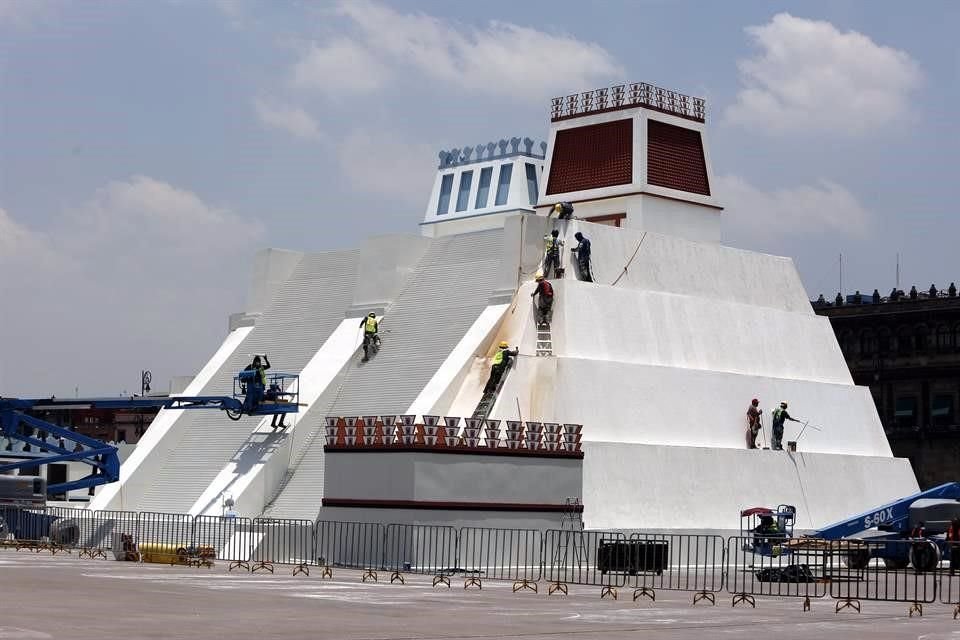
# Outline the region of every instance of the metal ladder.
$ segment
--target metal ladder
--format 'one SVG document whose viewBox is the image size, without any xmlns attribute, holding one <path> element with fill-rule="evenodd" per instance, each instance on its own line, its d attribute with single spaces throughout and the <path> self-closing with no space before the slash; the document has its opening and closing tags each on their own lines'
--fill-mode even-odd
<svg viewBox="0 0 960 640">
<path fill-rule="evenodd" d="M 542 357 L 553 356 L 551 327 L 549 323 L 543 323 L 537 327 L 536 354 L 537 357 L 544 356 Z"/>
</svg>

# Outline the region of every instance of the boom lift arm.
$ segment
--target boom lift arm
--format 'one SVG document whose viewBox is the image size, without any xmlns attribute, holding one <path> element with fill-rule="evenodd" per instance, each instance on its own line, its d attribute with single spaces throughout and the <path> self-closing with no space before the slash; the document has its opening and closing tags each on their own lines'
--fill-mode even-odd
<svg viewBox="0 0 960 640">
<path fill-rule="evenodd" d="M 144 409 L 151 408 L 184 410 L 215 409 L 224 411 L 231 420 L 239 420 L 243 415 L 262 416 L 299 412 L 298 375 L 283 373 L 269 373 L 266 388 L 251 382 L 250 372 L 244 372 L 234 378 L 233 396 L 188 396 L 68 399 L 48 398 L 38 399 L 0 398 L 0 436 L 30 446 L 19 451 L 0 451 L 0 474 L 48 464 L 74 461 L 89 465 L 92 469 L 89 475 L 69 482 L 47 485 L 48 494 L 54 494 L 111 483 L 119 479 L 120 463 L 116 447 L 25 413 L 29 411 L 95 409 Z M 35 431 L 44 432 L 55 439 L 55 444 L 36 435 Z"/>
</svg>

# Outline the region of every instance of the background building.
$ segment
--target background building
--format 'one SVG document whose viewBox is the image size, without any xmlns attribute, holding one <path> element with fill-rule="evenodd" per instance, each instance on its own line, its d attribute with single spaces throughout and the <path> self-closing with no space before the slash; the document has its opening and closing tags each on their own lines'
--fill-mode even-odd
<svg viewBox="0 0 960 640">
<path fill-rule="evenodd" d="M 960 394 L 960 300 L 954 288 L 933 294 L 929 292 L 877 298 L 871 295 L 849 296 L 840 306 L 834 302 L 813 302 L 817 314 L 829 317 L 855 384 L 869 386 L 894 455 L 909 459 L 923 488 L 958 479 L 960 468 L 960 421 L 956 415 Z"/>
</svg>

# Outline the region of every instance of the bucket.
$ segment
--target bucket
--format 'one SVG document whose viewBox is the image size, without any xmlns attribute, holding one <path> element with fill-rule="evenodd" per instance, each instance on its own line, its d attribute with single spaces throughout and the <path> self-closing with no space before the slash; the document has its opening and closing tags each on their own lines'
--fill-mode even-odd
<svg viewBox="0 0 960 640">
<path fill-rule="evenodd" d="M 787 444 L 787 450 L 791 452 L 796 452 L 797 450 L 797 442 L 795 441 L 788 441 Z"/>
</svg>

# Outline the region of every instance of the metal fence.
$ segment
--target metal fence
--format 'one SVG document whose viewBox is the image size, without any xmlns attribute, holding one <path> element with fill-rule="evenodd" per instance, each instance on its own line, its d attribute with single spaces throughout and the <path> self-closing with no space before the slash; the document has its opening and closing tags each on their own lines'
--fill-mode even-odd
<svg viewBox="0 0 960 640">
<path fill-rule="evenodd" d="M 362 569 L 372 574 L 375 580 L 375 569 L 382 568 L 383 546 L 383 525 L 376 523 L 328 521 L 316 521 L 314 539 L 315 543 L 314 556 L 316 564 L 326 567 L 338 567 Z"/>
<path fill-rule="evenodd" d="M 251 519 L 238 517 L 196 516 L 193 522 L 193 546 L 197 555 L 211 559 L 230 561 L 230 568 L 239 567 L 249 569 L 255 541 L 255 535 Z"/>
<path fill-rule="evenodd" d="M 457 548 L 458 536 L 455 528 L 448 526 L 418 525 L 412 524 L 388 524 L 384 531 L 382 559 L 382 568 L 392 571 L 391 582 L 397 579 L 404 581 L 401 574 L 408 573 L 435 575 L 449 574 L 455 571 L 457 560 Z"/>
<path fill-rule="evenodd" d="M 315 560 L 314 524 L 311 520 L 257 518 L 253 520 L 254 547 L 251 570 L 263 569 L 272 570 L 273 564 L 288 564 L 295 565 L 294 574 L 301 572 L 308 573 L 308 568 Z"/>
<path fill-rule="evenodd" d="M 83 509 L 60 507 L 49 507 L 46 511 L 52 531 L 58 532 L 58 537 L 72 539 L 70 546 L 79 547 L 81 556 L 88 555 L 92 557 L 105 557 L 116 549 L 122 548 L 121 535 L 136 537 L 138 528 L 139 513 L 123 511 L 94 511 Z"/>
<path fill-rule="evenodd" d="M 193 517 L 183 514 L 151 512 L 141 512 L 138 519 L 137 538 L 140 552 L 144 561 L 168 562 L 172 564 L 188 564 L 193 546 Z"/>
<path fill-rule="evenodd" d="M 859 611 L 861 600 L 911 603 L 910 614 L 917 610 L 922 616 L 922 604 L 936 602 L 938 574 L 936 570 L 940 554 L 932 541 L 890 540 L 874 543 L 866 543 L 855 540 L 833 541 L 826 565 L 826 571 L 830 581 L 830 596 L 837 600 L 836 610 L 851 607 Z M 931 560 L 926 554 L 933 554 L 936 561 L 930 564 Z M 907 568 L 908 563 L 913 567 Z"/>
<path fill-rule="evenodd" d="M 692 592 L 694 603 L 704 600 L 715 603 L 715 594 L 723 589 L 725 548 L 723 538 L 715 535 L 639 533 L 632 534 L 624 544 L 626 548 L 617 552 L 616 558 L 625 563 L 622 569 L 629 577 L 628 585 L 634 588 L 634 600 L 640 597 L 656 598 L 656 592 L 662 590 Z"/>
<path fill-rule="evenodd" d="M 556 586 L 568 584 L 603 586 L 602 595 L 609 593 L 616 597 L 616 589 L 626 585 L 628 572 L 625 568 L 629 564 L 627 538 L 623 533 L 604 531 L 575 531 L 550 529 L 544 533 L 543 555 L 544 577 Z"/>
<path fill-rule="evenodd" d="M 505 580 L 523 583 L 537 582 L 541 577 L 543 560 L 543 536 L 541 531 L 532 529 L 506 529 L 471 527 L 464 527 L 459 530 L 459 545 L 457 566 L 465 572 L 478 575 L 491 580 Z"/>
<path fill-rule="evenodd" d="M 45 508 L 2 508 L 0 512 L 0 540 L 6 546 L 12 546 L 18 548 L 38 546 L 41 541 L 49 540 L 50 530 L 49 520 L 46 515 Z"/>
<path fill-rule="evenodd" d="M 810 540 L 802 544 L 788 545 L 785 540 L 761 536 L 735 537 L 728 538 L 726 546 L 727 559 L 725 572 L 727 591 L 732 597 L 732 605 L 746 603 L 756 606 L 755 596 L 764 596 L 804 598 L 804 609 L 809 607 L 810 598 L 824 598 L 827 593 L 826 563 L 830 553 L 825 541 Z"/>
</svg>

